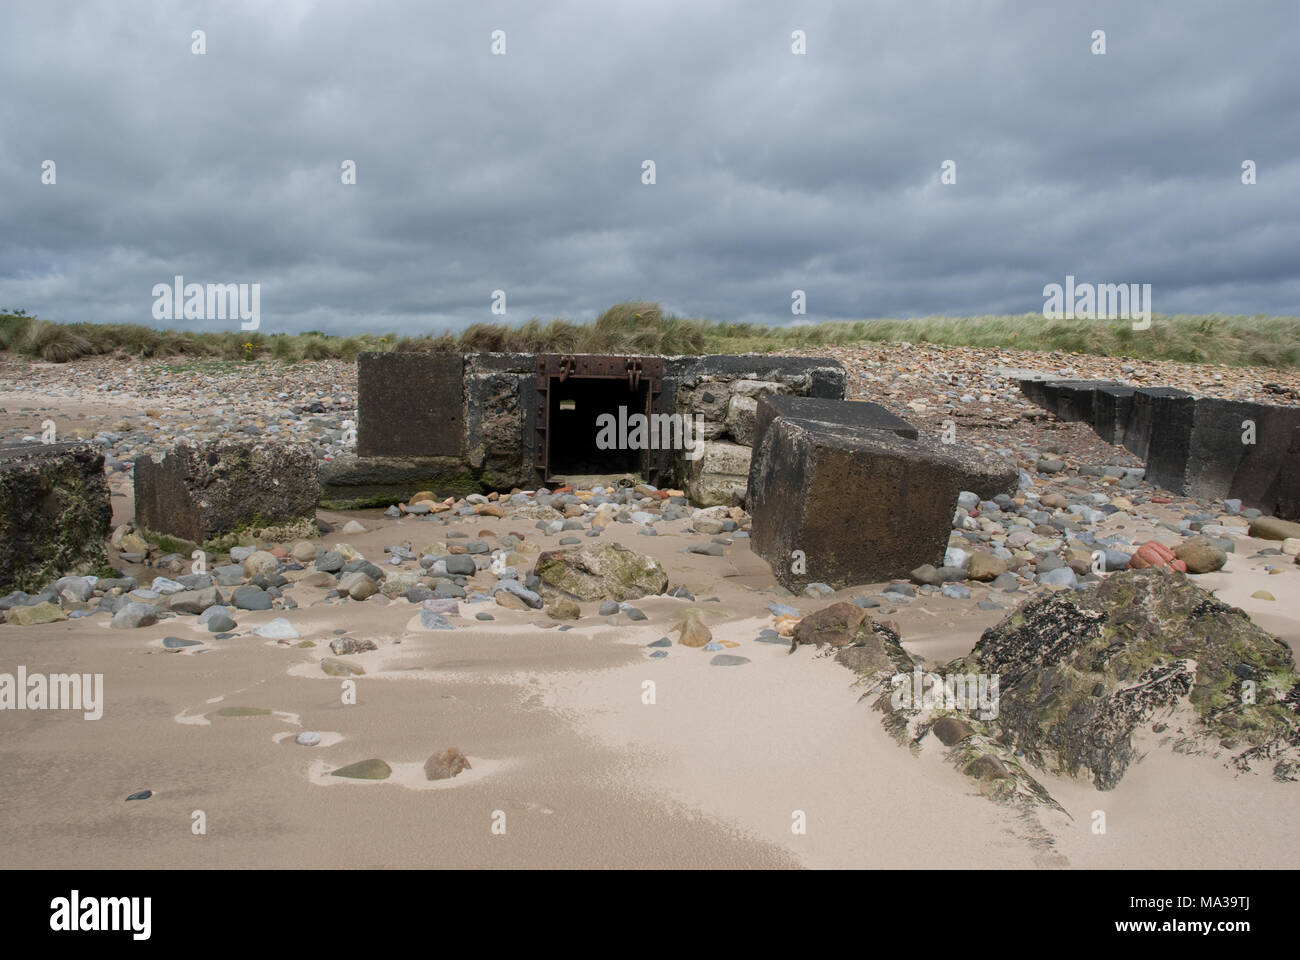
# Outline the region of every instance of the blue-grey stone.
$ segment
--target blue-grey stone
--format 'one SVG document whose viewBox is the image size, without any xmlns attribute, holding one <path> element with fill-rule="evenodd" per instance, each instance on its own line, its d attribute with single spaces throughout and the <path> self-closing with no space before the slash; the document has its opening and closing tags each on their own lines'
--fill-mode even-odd
<svg viewBox="0 0 1300 960">
<path fill-rule="evenodd" d="M 420 612 L 420 620 L 422 628 L 432 630 L 453 630 L 456 628 L 444 616 L 433 611 L 422 608 Z"/>
<path fill-rule="evenodd" d="M 751 662 L 749 658 L 742 656 L 727 654 L 719 654 L 710 659 L 710 664 L 714 666 L 734 666 L 746 664 Z"/>
</svg>

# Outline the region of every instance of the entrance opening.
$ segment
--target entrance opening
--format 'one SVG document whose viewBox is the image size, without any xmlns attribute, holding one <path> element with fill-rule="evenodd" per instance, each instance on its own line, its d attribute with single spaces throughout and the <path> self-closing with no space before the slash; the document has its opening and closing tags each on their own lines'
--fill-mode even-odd
<svg viewBox="0 0 1300 960">
<path fill-rule="evenodd" d="M 636 420 L 658 412 L 665 365 L 662 358 L 601 355 L 572 355 L 544 354 L 538 356 L 537 390 L 538 396 L 534 460 L 545 481 L 583 477 L 618 477 L 620 484 L 635 476 L 655 484 L 665 461 L 660 451 L 644 449 L 645 430 L 634 432 Z M 613 418 L 614 429 L 602 431 L 599 422 L 605 414 Z M 632 440 L 639 441 L 636 449 L 630 446 Z"/>
<path fill-rule="evenodd" d="M 632 390 L 626 380 L 573 378 L 553 384 L 550 393 L 550 474 L 554 476 L 606 474 L 643 474 L 644 450 L 615 447 L 601 449 L 597 441 L 600 434 L 598 422 L 603 414 L 612 415 L 615 425 L 614 437 L 618 440 L 617 425 L 634 414 L 647 412 L 648 385 L 644 382 Z"/>
</svg>

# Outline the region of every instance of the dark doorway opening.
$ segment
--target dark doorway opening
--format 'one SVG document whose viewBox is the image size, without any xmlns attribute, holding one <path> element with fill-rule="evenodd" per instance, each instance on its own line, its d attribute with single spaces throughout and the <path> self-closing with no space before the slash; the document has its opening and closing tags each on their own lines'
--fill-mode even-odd
<svg viewBox="0 0 1300 960">
<path fill-rule="evenodd" d="M 645 430 L 634 435 L 635 421 L 659 412 L 664 370 L 663 358 L 602 355 L 574 355 L 544 354 L 538 356 L 538 393 L 535 462 L 545 480 L 602 475 L 638 476 L 655 484 L 664 464 L 663 452 L 630 445 L 632 440 L 645 440 Z M 613 429 L 601 430 L 612 419 Z"/>
<path fill-rule="evenodd" d="M 570 378 L 563 382 L 553 384 L 550 393 L 550 472 L 553 476 L 601 474 L 643 473 L 644 450 L 628 449 L 618 428 L 636 414 L 647 415 L 648 384 L 642 383 L 633 390 L 625 380 Z M 601 416 L 611 417 L 614 429 L 601 431 Z M 600 439 L 615 441 L 615 445 L 601 449 Z"/>
</svg>

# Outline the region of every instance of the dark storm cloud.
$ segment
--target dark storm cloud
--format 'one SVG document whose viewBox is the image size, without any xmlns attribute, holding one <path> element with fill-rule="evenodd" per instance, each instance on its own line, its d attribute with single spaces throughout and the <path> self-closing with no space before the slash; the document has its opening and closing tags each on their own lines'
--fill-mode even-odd
<svg viewBox="0 0 1300 960">
<path fill-rule="evenodd" d="M 651 298 L 690 316 L 789 323 L 791 290 L 807 290 L 810 320 L 1040 310 L 1043 286 L 1074 273 L 1080 280 L 1151 283 L 1157 312 L 1299 312 L 1300 109 L 1294 95 L 1298 18 L 1295 2 L 1134 4 L 920 3 L 741 3 L 88 4 L 5 4 L 0 21 L 0 303 L 56 319 L 151 322 L 152 285 L 172 281 L 261 283 L 263 331 L 386 329 L 416 332 L 488 319 L 491 291 L 506 290 L 510 318 L 590 317 L 618 299 Z M 1257 161 L 1259 184 L 1241 185 L 1240 163 Z M 957 161 L 957 185 L 939 185 L 942 161 Z M 357 186 L 340 184 L 341 161 L 357 162 Z M 793 29 L 807 31 L 808 55 L 790 53 Z M 491 56 L 490 33 L 505 30 L 508 54 Z M 1106 30 L 1107 55 L 1090 54 L 1092 30 Z M 41 185 L 41 162 L 57 162 L 57 185 Z M 191 54 L 192 30 L 206 30 L 206 55 Z M 657 163 L 657 184 L 640 184 L 644 159 Z"/>
</svg>

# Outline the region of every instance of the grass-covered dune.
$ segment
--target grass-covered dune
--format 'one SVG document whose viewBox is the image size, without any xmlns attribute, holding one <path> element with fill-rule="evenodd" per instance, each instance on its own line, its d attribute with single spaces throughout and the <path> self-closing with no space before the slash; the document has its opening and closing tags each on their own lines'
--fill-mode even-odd
<svg viewBox="0 0 1300 960">
<path fill-rule="evenodd" d="M 1039 315 L 880 319 L 786 326 L 718 322 L 664 314 L 656 302 L 630 302 L 614 305 L 592 323 L 532 320 L 519 325 L 477 323 L 458 333 L 437 332 L 422 336 L 366 334 L 342 337 L 313 332 L 286 334 L 160 330 L 142 325 L 80 323 L 58 324 L 29 315 L 24 311 L 0 312 L 0 349 L 57 363 L 100 354 L 151 357 L 185 356 L 229 360 L 275 359 L 284 361 L 350 359 L 364 351 L 494 351 L 674 354 L 763 353 L 874 342 L 905 342 L 1077 353 L 1142 359 L 1285 368 L 1300 367 L 1300 317 L 1200 315 L 1152 315 L 1150 329 L 1134 331 L 1130 321 L 1045 320 Z"/>
</svg>

